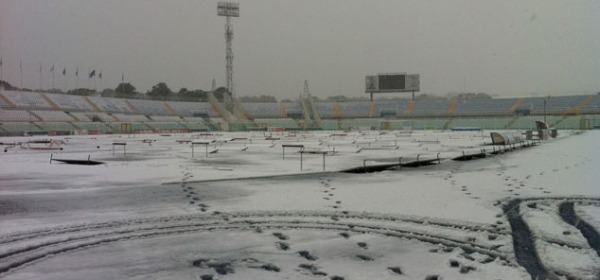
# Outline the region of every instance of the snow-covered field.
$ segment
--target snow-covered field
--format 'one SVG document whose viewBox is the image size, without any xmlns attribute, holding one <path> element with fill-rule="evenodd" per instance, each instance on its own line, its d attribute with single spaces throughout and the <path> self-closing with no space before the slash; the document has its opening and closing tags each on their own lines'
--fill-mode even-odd
<svg viewBox="0 0 600 280">
<path fill-rule="evenodd" d="M 600 279 L 600 173 L 600 131 L 580 133 L 562 131 L 559 138 L 494 155 L 489 153 L 505 147 L 490 147 L 489 132 L 388 132 L 366 131 L 362 132 L 309 132 L 266 134 L 261 132 L 157 135 L 116 135 L 53 137 L 4 138 L 0 164 L 0 279 L 428 279 L 512 279 L 551 278 Z M 430 161 L 432 165 L 399 168 L 373 173 L 344 173 L 338 171 L 394 163 L 412 163 Z M 6 145 L 40 139 L 62 140 L 62 151 L 33 150 L 26 147 L 46 147 L 42 144 Z M 101 160 L 101 165 L 72 165 L 50 160 L 51 152 L 53 159 Z M 457 155 L 483 153 L 487 157 L 470 161 L 452 161 Z M 189 141 L 195 142 L 193 155 Z"/>
</svg>

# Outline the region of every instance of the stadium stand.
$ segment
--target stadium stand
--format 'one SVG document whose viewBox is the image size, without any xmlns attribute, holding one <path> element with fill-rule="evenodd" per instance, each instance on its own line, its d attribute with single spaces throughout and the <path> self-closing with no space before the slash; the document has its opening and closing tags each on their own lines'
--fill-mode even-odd
<svg viewBox="0 0 600 280">
<path fill-rule="evenodd" d="M 288 117 L 297 119 L 304 118 L 304 111 L 301 103 L 299 102 L 282 102 L 283 107 Z"/>
<path fill-rule="evenodd" d="M 255 119 L 254 121 L 257 125 L 258 127 L 269 128 L 282 128 L 292 130 L 296 130 L 300 129 L 300 128 L 297 123 L 293 119 L 289 118 L 279 118 L 275 119 Z"/>
<path fill-rule="evenodd" d="M 128 107 L 124 101 L 124 99 L 111 98 L 107 98 L 92 96 L 87 98 L 94 104 L 102 111 L 108 113 L 122 113 L 127 114 L 132 112 Z"/>
<path fill-rule="evenodd" d="M 80 96 L 69 95 L 63 94 L 57 94 L 47 93 L 46 96 L 62 110 L 73 111 L 92 111 L 93 109 L 89 103 L 85 101 L 84 97 Z"/>
<path fill-rule="evenodd" d="M 92 120 L 87 113 L 81 112 L 70 112 L 70 115 L 75 118 L 78 120 L 76 121 L 85 122 L 91 122 Z"/>
<path fill-rule="evenodd" d="M 455 116 L 466 116 L 489 115 L 509 115 L 512 107 L 518 100 L 514 98 L 505 98 L 503 99 L 470 99 L 472 100 L 459 99 L 456 104 L 453 114 Z"/>
<path fill-rule="evenodd" d="M 193 116 L 205 117 L 205 116 L 213 118 L 220 116 L 212 108 L 208 102 L 180 102 L 172 101 L 167 103 L 177 112 L 178 112 L 179 116 L 188 117 L 195 117 Z"/>
<path fill-rule="evenodd" d="M 3 122 L 24 121 L 34 121 L 35 119 L 28 111 L 22 110 L 0 110 L 0 120 Z"/>
<path fill-rule="evenodd" d="M 14 135 L 23 135 L 23 133 L 28 132 L 43 132 L 42 128 L 36 125 L 31 122 L 3 122 L 0 124 L 3 130 Z"/>
<path fill-rule="evenodd" d="M 450 104 L 450 100 L 417 100 L 414 104 L 413 110 L 412 112 L 412 116 L 445 116 Z"/>
<path fill-rule="evenodd" d="M 93 131 L 101 131 L 104 133 L 109 132 L 108 126 L 103 123 L 93 122 L 78 122 L 77 125 L 78 128 L 82 130 Z M 109 131 L 112 132 L 112 130 Z"/>
<path fill-rule="evenodd" d="M 129 103 L 133 106 L 142 114 L 148 116 L 152 115 L 163 116 L 167 116 L 171 114 L 164 105 L 162 101 L 152 100 L 146 100 L 128 99 Z"/>
<path fill-rule="evenodd" d="M 593 96 L 591 100 L 583 106 L 581 107 L 579 113 L 585 113 L 592 114 L 590 113 L 596 114 L 600 114 L 600 94 L 598 94 Z"/>
<path fill-rule="evenodd" d="M 545 102 L 547 123 L 552 127 L 560 129 L 587 129 L 600 126 L 600 95 L 505 98 L 485 99 L 444 99 L 411 101 L 406 99 L 344 102 L 318 101 L 303 104 L 299 101 L 289 101 L 278 103 L 243 103 L 240 108 L 254 118 L 254 122 L 243 119 L 225 120 L 209 102 L 184 102 L 109 98 L 95 96 L 87 97 L 61 94 L 11 91 L 0 89 L 0 135 L 22 135 L 26 132 L 35 133 L 53 132 L 69 133 L 123 133 L 122 123 L 131 124 L 132 131 L 149 132 L 189 130 L 193 131 L 244 130 L 282 128 L 288 130 L 311 129 L 339 130 L 356 129 L 433 129 L 437 130 L 468 127 L 487 129 L 535 129 L 535 121 L 543 118 Z"/>
<path fill-rule="evenodd" d="M 75 121 L 75 119 L 64 112 L 62 111 L 39 110 L 38 110 L 32 110 L 31 112 L 36 115 L 40 117 L 44 122 L 66 122 Z"/>
<path fill-rule="evenodd" d="M 183 120 L 178 116 L 158 116 L 152 115 L 154 116 L 150 116 L 150 119 L 154 121 L 161 122 L 178 122 Z"/>
<path fill-rule="evenodd" d="M 5 97 L 18 108 L 27 109 L 52 109 L 51 105 L 47 101 L 42 98 L 40 94 L 35 92 L 13 91 L 3 91 L 2 94 Z"/>
<path fill-rule="evenodd" d="M 50 131 L 48 132 L 54 131 L 71 132 L 76 129 L 73 125 L 65 122 L 39 122 L 41 123 L 37 123 L 42 129 L 44 131 Z"/>
<path fill-rule="evenodd" d="M 408 107 L 408 101 L 404 100 L 392 100 L 390 101 L 375 101 L 375 115 L 373 116 L 380 117 L 393 117 L 400 116 L 404 115 Z"/>
<path fill-rule="evenodd" d="M 341 118 L 366 118 L 370 117 L 370 110 L 369 106 L 370 106 L 368 101 L 357 101 L 359 102 L 353 101 L 355 102 L 342 102 L 338 103 Z"/>
<path fill-rule="evenodd" d="M 314 104 L 317 112 L 320 118 L 326 119 L 335 117 L 334 116 L 334 102 L 315 102 Z"/>
<path fill-rule="evenodd" d="M 111 122 L 118 121 L 120 120 L 104 112 L 91 112 L 87 114 L 86 115 L 94 122 L 98 122 L 96 121 L 103 122 Z"/>
<path fill-rule="evenodd" d="M 2 94 L 0 94 L 0 108 L 3 109 L 12 109 L 16 108 L 16 106 Z"/>
<path fill-rule="evenodd" d="M 151 121 L 146 116 L 142 115 L 132 115 L 128 114 L 114 113 L 116 114 L 111 114 L 119 120 L 121 121 L 132 122 L 138 122 Z"/>
<path fill-rule="evenodd" d="M 255 118 L 277 118 L 284 117 L 281 115 L 279 103 L 273 103 L 275 102 L 268 103 L 241 103 L 242 106 L 246 111 L 250 115 Z"/>
</svg>

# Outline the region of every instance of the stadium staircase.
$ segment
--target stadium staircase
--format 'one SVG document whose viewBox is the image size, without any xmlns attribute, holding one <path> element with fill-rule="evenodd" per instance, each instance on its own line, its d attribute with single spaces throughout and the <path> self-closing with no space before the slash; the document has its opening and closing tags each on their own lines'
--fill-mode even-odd
<svg viewBox="0 0 600 280">
<path fill-rule="evenodd" d="M 457 105 L 459 99 L 460 98 L 456 97 L 452 99 L 448 108 L 446 114 L 449 115 L 449 116 L 454 114 L 454 111 Z"/>
<path fill-rule="evenodd" d="M 341 114 L 340 105 L 338 102 L 335 102 L 333 105 L 333 118 L 339 120 L 341 118 Z"/>
<path fill-rule="evenodd" d="M 64 111 L 64 112 L 76 121 L 78 122 L 82 121 L 80 119 L 73 115 L 68 111 Z"/>
<path fill-rule="evenodd" d="M 406 111 L 404 113 L 405 116 L 409 116 L 412 115 L 414 108 L 415 102 L 416 101 L 413 100 L 409 101 Z"/>
<path fill-rule="evenodd" d="M 2 102 L 3 103 L 7 105 L 9 109 L 15 109 L 16 107 L 16 105 L 9 100 L 9 99 L 4 96 L 5 95 L 0 94 L 0 99 Z"/>
<path fill-rule="evenodd" d="M 249 114 L 237 99 L 234 99 L 234 110 L 236 111 L 236 115 L 238 114 L 242 117 L 240 118 L 251 121 L 255 118 L 250 114 Z"/>
<path fill-rule="evenodd" d="M 142 113 L 132 104 L 131 103 L 128 99 L 123 99 L 123 100 L 126 105 L 133 113 L 138 115 L 142 115 Z"/>
<path fill-rule="evenodd" d="M 40 95 L 49 105 L 50 103 L 51 108 L 55 110 L 61 110 L 59 106 L 53 101 L 44 93 L 40 93 Z"/>
<path fill-rule="evenodd" d="M 73 122 L 69 122 L 71 121 L 67 122 L 65 123 L 67 123 L 74 127 L 76 129 L 81 129 L 81 127 L 80 127 Z"/>
<path fill-rule="evenodd" d="M 172 116 L 178 116 L 177 112 L 167 103 L 169 102 L 163 101 L 163 104 L 164 106 L 167 110 Z"/>
<path fill-rule="evenodd" d="M 575 115 L 579 115 L 582 108 L 590 102 L 595 97 L 592 95 L 590 95 L 582 101 L 572 109 L 566 111 L 565 114 Z"/>
<path fill-rule="evenodd" d="M 317 112 L 313 102 L 312 98 L 309 94 L 307 97 L 300 97 L 300 102 L 302 106 L 304 114 L 304 121 L 301 126 L 300 124 L 297 124 L 301 127 L 305 129 L 319 129 L 320 125 L 321 119 Z"/>
<path fill-rule="evenodd" d="M 92 108 L 93 110 L 97 112 L 101 112 L 102 110 L 90 99 L 88 98 L 90 97 L 85 96 L 84 99 Z"/>
<path fill-rule="evenodd" d="M 525 99 L 526 98 L 522 97 L 518 99 L 515 103 L 510 109 L 509 112 L 510 114 L 514 114 L 516 110 L 520 107 Z"/>
<path fill-rule="evenodd" d="M 229 123 L 237 121 L 235 115 L 228 111 L 225 106 L 218 101 L 213 92 L 209 92 L 208 96 L 209 98 L 209 102 L 214 111 L 218 113 L 225 121 Z"/>
<path fill-rule="evenodd" d="M 450 126 L 453 121 L 453 119 L 448 119 L 450 120 L 447 120 L 443 126 L 444 131 L 445 130 L 449 129 Z"/>
<path fill-rule="evenodd" d="M 157 129 L 146 122 L 144 121 L 140 121 L 140 123 L 146 127 L 151 130 L 154 130 Z"/>
<path fill-rule="evenodd" d="M 38 115 L 37 114 L 30 110 L 26 111 L 32 116 L 36 118 L 38 122 L 42 122 L 44 121 L 43 118 L 42 118 Z"/>
<path fill-rule="evenodd" d="M 279 109 L 281 116 L 281 117 L 286 118 L 288 117 L 288 114 L 285 108 L 285 105 L 281 102 L 279 102 Z"/>
</svg>

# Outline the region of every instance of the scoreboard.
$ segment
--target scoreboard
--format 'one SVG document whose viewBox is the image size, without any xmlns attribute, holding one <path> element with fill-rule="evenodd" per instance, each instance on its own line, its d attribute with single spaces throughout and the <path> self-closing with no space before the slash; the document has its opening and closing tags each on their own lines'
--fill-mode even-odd
<svg viewBox="0 0 600 280">
<path fill-rule="evenodd" d="M 420 90 L 419 74 L 409 74 L 402 73 L 398 74 L 382 74 L 366 76 L 365 92 L 371 93 L 384 92 L 414 92 Z"/>
</svg>

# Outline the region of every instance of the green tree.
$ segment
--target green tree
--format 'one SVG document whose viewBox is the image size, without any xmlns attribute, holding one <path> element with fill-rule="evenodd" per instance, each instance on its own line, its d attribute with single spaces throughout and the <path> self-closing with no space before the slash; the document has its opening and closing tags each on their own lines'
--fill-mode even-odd
<svg viewBox="0 0 600 280">
<path fill-rule="evenodd" d="M 130 97 L 136 95 L 136 89 L 132 84 L 128 83 L 120 83 L 115 89 L 116 94 L 121 96 L 124 97 Z"/>
<path fill-rule="evenodd" d="M 214 92 L 214 94 L 216 98 L 219 102 L 224 102 L 225 98 L 224 98 L 225 96 L 230 94 L 228 89 L 225 87 L 218 87 Z"/>
<path fill-rule="evenodd" d="M 164 99 L 172 95 L 173 93 L 166 83 L 162 82 L 161 82 L 154 86 L 153 86 L 151 90 L 147 92 L 148 97 L 149 96 L 156 97 L 160 99 Z"/>
<path fill-rule="evenodd" d="M 184 92 L 184 88 L 180 90 L 178 94 L 177 94 L 180 100 L 189 101 L 204 102 L 208 101 L 207 92 L 199 89 L 195 90 L 187 90 L 187 88 Z"/>
<path fill-rule="evenodd" d="M 116 94 L 115 90 L 107 88 L 108 89 L 104 89 L 101 93 L 101 96 L 104 97 L 115 97 L 116 95 Z"/>
</svg>

